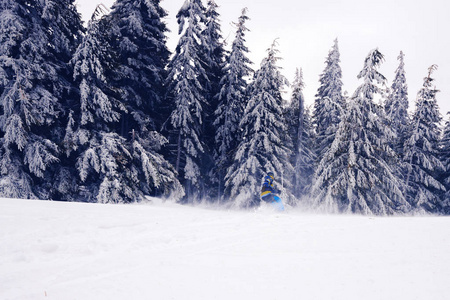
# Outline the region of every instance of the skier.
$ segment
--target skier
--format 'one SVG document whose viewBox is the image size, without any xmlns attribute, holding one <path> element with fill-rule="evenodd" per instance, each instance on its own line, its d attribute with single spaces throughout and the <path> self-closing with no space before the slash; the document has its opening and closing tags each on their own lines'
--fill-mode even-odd
<svg viewBox="0 0 450 300">
<path fill-rule="evenodd" d="M 276 195 L 281 193 L 282 192 L 274 188 L 274 181 L 275 177 L 273 172 L 268 172 L 266 177 L 265 178 L 261 189 L 261 193 L 260 196 L 262 201 L 269 203 L 277 209 L 277 210 L 284 211 L 284 206 L 281 200 L 281 199 Z"/>
</svg>

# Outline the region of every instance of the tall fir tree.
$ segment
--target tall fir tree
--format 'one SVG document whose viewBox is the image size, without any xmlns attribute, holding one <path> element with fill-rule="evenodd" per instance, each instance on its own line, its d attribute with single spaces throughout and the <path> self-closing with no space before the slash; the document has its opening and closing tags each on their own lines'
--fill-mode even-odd
<svg viewBox="0 0 450 300">
<path fill-rule="evenodd" d="M 275 173 L 278 178 L 282 178 L 283 172 L 289 175 L 292 171 L 292 167 L 289 161 L 290 151 L 285 144 L 287 127 L 283 118 L 282 101 L 282 88 L 288 83 L 285 77 L 280 73 L 280 67 L 276 66 L 279 59 L 276 40 L 269 49 L 267 57 L 263 59 L 260 69 L 256 72 L 252 85 L 250 98 L 239 126 L 243 129 L 241 141 L 235 154 L 233 164 L 229 167 L 226 178 L 226 185 L 230 192 L 230 196 L 235 206 L 240 207 L 249 207 L 259 202 L 259 196 L 261 181 L 265 172 L 271 171 Z"/>
<path fill-rule="evenodd" d="M 311 183 L 314 172 L 315 156 L 313 149 L 314 141 L 314 131 L 311 118 L 305 106 L 305 101 L 303 93 L 304 84 L 303 79 L 303 74 L 302 70 L 297 69 L 292 87 L 292 93 L 291 100 L 288 106 L 285 119 L 288 125 L 288 131 L 292 141 L 292 151 L 291 162 L 294 168 L 292 176 L 292 193 L 296 198 L 294 201 L 296 202 L 307 194 L 307 189 Z"/>
<path fill-rule="evenodd" d="M 219 104 L 220 81 L 224 75 L 225 57 L 224 41 L 223 41 L 219 18 L 218 7 L 214 0 L 208 0 L 205 15 L 206 19 L 205 28 L 202 34 L 205 39 L 205 43 L 202 47 L 204 60 L 202 64 L 207 76 L 207 81 L 202 83 L 205 89 L 205 96 L 206 102 L 204 114 L 204 119 L 202 131 L 202 141 L 205 146 L 205 154 L 202 159 L 201 173 L 206 174 L 204 187 L 202 188 L 209 190 L 202 193 L 209 198 L 217 198 L 219 195 L 215 192 L 217 191 L 214 187 L 218 185 L 219 179 L 215 171 L 214 148 L 216 132 L 214 124 L 216 118 L 215 113 Z"/>
<path fill-rule="evenodd" d="M 181 180 L 185 187 L 187 201 L 196 201 L 203 196 L 204 176 L 201 172 L 201 159 L 205 152 L 205 146 L 201 139 L 204 119 L 205 117 L 206 95 L 205 84 L 210 81 L 202 64 L 204 60 L 202 47 L 206 42 L 203 33 L 206 21 L 205 8 L 200 0 L 186 0 L 177 15 L 180 38 L 174 55 L 169 63 L 168 90 L 168 99 L 172 106 L 172 110 L 169 120 L 169 129 L 171 133 L 171 141 L 175 146 L 175 150 L 172 156 L 172 161 L 180 175 Z"/>
<path fill-rule="evenodd" d="M 204 85 L 206 90 L 207 108 L 207 112 L 204 124 L 206 136 L 205 141 L 209 144 L 213 144 L 215 134 L 213 123 L 215 119 L 214 113 L 218 106 L 219 101 L 218 97 L 221 87 L 220 81 L 224 75 L 225 59 L 225 54 L 224 43 L 221 30 L 218 10 L 218 6 L 213 0 L 209 0 L 208 3 L 205 14 L 206 19 L 205 28 L 202 34 L 205 39 L 205 43 L 202 47 L 205 59 L 203 66 L 206 72 L 208 80 Z"/>
<path fill-rule="evenodd" d="M 407 168 L 403 158 L 404 154 L 404 144 L 408 134 L 410 123 L 410 118 L 408 114 L 408 107 L 409 105 L 407 88 L 404 59 L 404 53 L 401 51 L 397 59 L 399 60 L 399 65 L 395 73 L 395 77 L 389 94 L 385 102 L 385 111 L 387 118 L 387 124 L 392 129 L 395 134 L 395 137 L 389 141 L 390 145 L 396 154 L 396 161 L 393 165 L 398 177 L 404 181 Z M 407 192 L 406 185 L 402 186 L 405 196 Z"/>
<path fill-rule="evenodd" d="M 446 122 L 443 134 L 443 137 L 441 141 L 440 148 L 441 151 L 440 156 L 441 161 L 444 167 L 444 171 L 441 177 L 441 183 L 445 186 L 446 190 L 445 192 L 441 193 L 441 198 L 443 209 L 442 209 L 445 214 L 450 214 L 450 119 L 446 121 Z M 450 112 L 448 112 L 447 115 L 450 116 Z"/>
<path fill-rule="evenodd" d="M 385 104 L 385 111 L 391 127 L 396 134 L 396 138 L 391 143 L 391 147 L 401 156 L 403 152 L 403 145 L 405 141 L 409 127 L 410 119 L 409 121 L 408 109 L 409 105 L 406 78 L 404 66 L 404 55 L 402 51 L 398 57 L 399 65 L 396 71 L 394 80 L 391 87 L 391 90 Z"/>
<path fill-rule="evenodd" d="M 111 84 L 111 78 L 119 56 L 114 50 L 108 37 L 108 31 L 111 27 L 110 18 L 103 17 L 99 20 L 94 19 L 89 23 L 88 31 L 76 53 L 73 60 L 75 75 L 80 87 L 80 111 L 69 123 L 65 140 L 68 146 L 67 153 L 75 156 L 80 188 L 77 192 L 77 200 L 107 203 L 125 203 L 143 200 L 146 195 L 154 194 L 158 195 L 174 193 L 180 196 L 183 192 L 172 167 L 157 152 L 164 141 L 160 134 L 150 132 L 144 139 L 139 135 L 142 131 L 138 130 L 128 139 L 115 132 L 121 117 L 127 110 L 127 103 L 122 103 L 120 91 Z"/>
<path fill-rule="evenodd" d="M 227 62 L 223 69 L 224 74 L 220 82 L 221 86 L 219 97 L 219 105 L 215 112 L 215 120 L 214 125 L 216 129 L 215 145 L 215 152 L 214 159 L 216 163 L 215 171 L 218 178 L 218 198 L 221 199 L 224 195 L 224 179 L 226 171 L 231 164 L 235 152 L 240 140 L 240 136 L 239 123 L 242 119 L 247 102 L 247 98 L 246 93 L 248 85 L 246 79 L 251 75 L 253 71 L 250 66 L 252 63 L 246 55 L 249 51 L 245 44 L 245 35 L 248 30 L 245 24 L 248 19 L 246 7 L 244 8 L 238 22 L 235 24 L 237 28 L 234 40 L 231 47 L 231 51 L 227 58 Z"/>
<path fill-rule="evenodd" d="M 442 204 L 439 198 L 439 193 L 445 191 L 445 187 L 437 180 L 444 168 L 439 156 L 439 144 L 441 131 L 439 125 L 442 119 L 436 99 L 436 95 L 439 91 L 433 86 L 434 78 L 430 77 L 437 66 L 433 64 L 428 71 L 428 76 L 424 78 L 424 84 L 417 96 L 416 107 L 411 124 L 410 134 L 404 145 L 404 158 L 407 169 L 406 184 L 409 189 L 408 200 L 415 209 L 436 212 L 442 208 Z"/>
<path fill-rule="evenodd" d="M 382 94 L 382 87 L 387 79 L 377 70 L 385 57 L 376 49 L 371 51 L 365 60 L 364 68 L 357 77 L 364 81 L 356 90 L 352 98 L 348 104 L 347 111 L 339 125 L 334 141 L 321 160 L 316 172 L 312 193 L 315 205 L 331 210 L 354 213 L 383 215 L 407 211 L 408 205 L 402 193 L 400 180 L 396 177 L 390 164 L 394 153 L 387 142 L 396 135 L 385 125 L 385 117 L 383 108 L 374 102 L 376 96 Z"/>
<path fill-rule="evenodd" d="M 333 47 L 329 52 L 328 56 L 325 62 L 326 66 L 323 72 L 320 76 L 320 84 L 314 104 L 313 120 L 316 131 L 316 147 L 315 154 L 317 159 L 321 159 L 326 151 L 329 149 L 334 139 L 338 125 L 341 119 L 342 112 L 345 106 L 345 102 L 342 93 L 342 71 L 340 65 L 340 55 L 337 38 L 335 39 Z"/>
<path fill-rule="evenodd" d="M 160 5 L 160 0 L 145 1 L 141 0 L 118 0 L 114 5 L 111 12 L 106 18 L 111 25 L 108 38 L 116 54 L 116 67 L 110 79 L 115 90 L 120 91 L 120 100 L 127 110 L 121 112 L 120 128 L 116 128 L 116 132 L 130 142 L 130 153 L 132 157 L 130 162 L 134 169 L 134 175 L 140 183 L 139 188 L 144 193 L 160 196 L 174 189 L 179 189 L 172 166 L 160 155 L 161 149 L 168 141 L 156 130 L 160 129 L 163 99 L 166 93 L 164 83 L 167 76 L 165 68 L 168 63 L 170 54 L 166 44 L 166 34 L 168 30 L 163 20 L 167 13 Z"/>
<path fill-rule="evenodd" d="M 59 159 L 59 149 L 57 143 L 62 131 L 59 127 L 58 122 L 64 111 L 61 98 L 68 95 L 71 83 L 68 81 L 69 71 L 66 64 L 81 34 L 81 21 L 71 0 L 56 2 L 48 0 L 44 1 L 22 0 L 16 1 L 4 0 L 0 8 L 0 17 L 2 21 L 0 25 L 0 127 L 1 149 L 0 168 L 2 179 L 0 185 L 0 194 L 5 197 L 30 198 L 53 198 L 51 176 L 56 171 L 52 167 Z M 64 12 L 71 23 L 71 28 L 65 27 L 66 23 L 57 22 L 58 16 L 52 16 L 53 11 Z"/>
<path fill-rule="evenodd" d="M 87 32 L 75 54 L 72 61 L 74 68 L 74 77 L 79 86 L 80 95 L 76 111 L 70 116 L 65 136 L 66 154 L 72 156 L 76 165 L 79 181 L 77 182 L 78 188 L 74 193 L 73 198 L 80 201 L 111 203 L 131 202 L 132 192 L 123 181 L 124 161 L 131 156 L 124 145 L 126 141 L 118 135 L 113 133 L 113 125 L 120 121 L 121 112 L 126 110 L 108 81 L 109 76 L 114 65 L 113 57 L 106 33 L 109 25 L 105 17 L 98 19 L 94 18 L 88 23 Z"/>
<path fill-rule="evenodd" d="M 126 108 L 126 112 L 122 112 L 120 134 L 125 137 L 130 137 L 133 129 L 141 134 L 160 128 L 161 122 L 159 109 L 163 103 L 163 99 L 165 95 L 164 84 L 167 75 L 165 69 L 168 63 L 170 53 L 166 44 L 168 30 L 163 20 L 167 13 L 160 5 L 158 0 L 117 0 L 113 6 L 111 12 L 107 17 L 111 23 L 109 35 L 110 43 L 117 54 L 117 66 L 115 74 L 111 79 L 115 88 L 120 91 L 120 96 Z"/>
<path fill-rule="evenodd" d="M 52 53 L 59 62 L 57 65 L 58 71 L 58 80 L 55 80 L 57 88 L 53 90 L 53 94 L 58 97 L 61 104 L 61 109 L 57 118 L 51 127 L 51 138 L 60 148 L 58 159 L 59 163 L 52 165 L 47 171 L 44 177 L 47 178 L 39 187 L 41 197 L 65 200 L 74 187 L 75 183 L 73 175 L 71 162 L 64 154 L 64 146 L 63 139 L 65 135 L 66 124 L 70 113 L 77 101 L 77 89 L 73 80 L 73 69 L 71 64 L 69 63 L 81 41 L 85 30 L 81 20 L 81 16 L 76 10 L 75 0 L 63 0 L 59 1 L 51 0 L 45 0 L 42 14 L 45 26 L 49 32 L 50 43 L 49 46 Z"/>
</svg>

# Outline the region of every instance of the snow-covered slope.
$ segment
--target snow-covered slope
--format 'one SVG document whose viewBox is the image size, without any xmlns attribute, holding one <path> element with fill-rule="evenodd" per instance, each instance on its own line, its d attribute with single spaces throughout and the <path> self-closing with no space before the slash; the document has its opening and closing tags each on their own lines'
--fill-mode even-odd
<svg viewBox="0 0 450 300">
<path fill-rule="evenodd" d="M 281 214 L 268 211 L 225 211 L 165 204 L 107 205 L 9 199 L 0 199 L 0 299 L 246 299 L 385 299 L 448 299 L 448 284 L 450 280 L 450 218 L 430 217 L 376 218 L 372 217 L 307 215 L 296 211 Z"/>
</svg>

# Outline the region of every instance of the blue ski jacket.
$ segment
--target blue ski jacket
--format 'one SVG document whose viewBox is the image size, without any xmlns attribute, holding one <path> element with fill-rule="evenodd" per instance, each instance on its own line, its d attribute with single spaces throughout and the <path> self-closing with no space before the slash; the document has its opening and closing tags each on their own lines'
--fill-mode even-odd
<svg viewBox="0 0 450 300">
<path fill-rule="evenodd" d="M 266 199 L 272 199 L 274 194 L 278 194 L 280 192 L 274 188 L 273 181 L 274 181 L 273 178 L 274 177 L 266 176 L 263 183 L 260 196 L 262 200 L 266 201 Z"/>
</svg>

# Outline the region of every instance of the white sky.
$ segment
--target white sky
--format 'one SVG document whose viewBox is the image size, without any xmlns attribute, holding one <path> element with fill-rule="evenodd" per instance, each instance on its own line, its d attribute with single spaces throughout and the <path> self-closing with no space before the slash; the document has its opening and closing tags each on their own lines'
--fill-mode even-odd
<svg viewBox="0 0 450 300">
<path fill-rule="evenodd" d="M 398 63 L 397 58 L 401 49 L 405 54 L 405 66 L 410 104 L 410 111 L 414 109 L 417 92 L 421 87 L 429 66 L 436 63 L 439 68 L 434 74 L 436 87 L 441 91 L 437 97 L 443 116 L 450 110 L 450 56 L 447 52 L 450 47 L 450 1 L 444 0 L 380 0 L 376 1 L 356 0 L 316 0 L 312 1 L 272 0 L 216 0 L 221 15 L 223 36 L 230 44 L 234 38 L 234 28 L 231 23 L 236 22 L 241 13 L 242 8 L 247 7 L 250 19 L 246 26 L 251 30 L 247 34 L 247 45 L 250 51 L 249 57 L 254 63 L 253 68 L 257 69 L 274 39 L 278 38 L 281 61 L 279 65 L 284 69 L 283 73 L 292 82 L 296 68 L 302 67 L 306 86 L 304 91 L 307 103 L 312 104 L 319 85 L 319 75 L 323 72 L 325 60 L 335 38 L 339 39 L 344 88 L 350 96 L 360 83 L 356 77 L 363 66 L 364 60 L 370 50 L 377 48 L 384 54 L 386 60 L 380 70 L 382 74 L 388 78 L 388 86 L 392 83 Z M 160 5 L 169 12 L 166 21 L 170 30 L 168 45 L 172 52 L 178 41 L 176 15 L 185 0 L 163 0 Z M 110 7 L 115 0 L 78 0 L 77 5 L 85 20 L 89 19 L 95 7 L 100 2 Z"/>
</svg>

